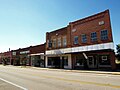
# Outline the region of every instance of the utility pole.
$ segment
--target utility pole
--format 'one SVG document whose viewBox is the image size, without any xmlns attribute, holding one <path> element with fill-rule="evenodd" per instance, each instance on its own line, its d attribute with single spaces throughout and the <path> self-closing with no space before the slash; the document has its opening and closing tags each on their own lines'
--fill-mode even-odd
<svg viewBox="0 0 120 90">
<path fill-rule="evenodd" d="M 11 61 L 11 52 L 9 47 L 9 55 L 10 59 L 9 57 L 10 61 L 10 66 L 12 62 Z"/>
</svg>

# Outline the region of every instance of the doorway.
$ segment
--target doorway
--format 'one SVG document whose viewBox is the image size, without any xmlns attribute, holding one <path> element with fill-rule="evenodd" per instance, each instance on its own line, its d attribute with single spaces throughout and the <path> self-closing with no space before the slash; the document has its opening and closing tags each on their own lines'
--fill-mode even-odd
<svg viewBox="0 0 120 90">
<path fill-rule="evenodd" d="M 88 56 L 88 67 L 91 68 L 95 68 L 96 66 L 96 61 L 94 57 L 92 56 Z"/>
</svg>

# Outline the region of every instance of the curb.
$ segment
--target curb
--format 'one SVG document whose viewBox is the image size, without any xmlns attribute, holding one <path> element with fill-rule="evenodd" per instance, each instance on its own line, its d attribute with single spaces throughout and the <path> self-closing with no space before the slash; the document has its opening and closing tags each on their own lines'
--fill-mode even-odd
<svg viewBox="0 0 120 90">
<path fill-rule="evenodd" d="M 120 72 L 109 72 L 105 71 L 107 72 L 103 71 L 96 71 L 82 70 L 71 70 L 63 69 L 59 69 L 45 68 L 38 67 L 26 66 L 15 66 L 9 65 L 9 66 L 21 68 L 29 68 L 39 70 L 43 70 L 52 71 L 65 72 L 69 72 L 82 73 L 87 73 L 100 74 L 104 74 L 109 75 L 107 74 L 112 75 L 120 75 Z"/>
<path fill-rule="evenodd" d="M 111 72 L 99 71 L 95 71 L 81 70 L 70 70 L 62 69 L 58 69 L 44 68 L 40 68 L 34 67 L 30 67 L 30 68 L 39 70 L 43 70 L 54 71 L 65 72 L 69 72 L 82 73 L 87 73 L 100 74 L 105 74 L 109 75 L 107 74 L 114 75 L 120 75 L 120 72 Z"/>
</svg>

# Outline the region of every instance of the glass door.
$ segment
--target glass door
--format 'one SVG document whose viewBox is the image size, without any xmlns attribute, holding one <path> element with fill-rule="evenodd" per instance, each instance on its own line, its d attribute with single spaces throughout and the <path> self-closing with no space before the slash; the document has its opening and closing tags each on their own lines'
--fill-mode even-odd
<svg viewBox="0 0 120 90">
<path fill-rule="evenodd" d="M 94 57 L 92 56 L 88 56 L 88 67 L 90 68 L 94 68 Z"/>
</svg>

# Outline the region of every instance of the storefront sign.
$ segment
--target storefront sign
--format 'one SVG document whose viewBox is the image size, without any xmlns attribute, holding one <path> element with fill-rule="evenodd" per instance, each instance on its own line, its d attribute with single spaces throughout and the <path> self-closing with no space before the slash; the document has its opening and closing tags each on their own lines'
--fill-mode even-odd
<svg viewBox="0 0 120 90">
<path fill-rule="evenodd" d="M 31 52 L 29 51 L 24 51 L 20 52 L 20 54 L 26 54 Z"/>
<path fill-rule="evenodd" d="M 16 52 L 12 52 L 12 55 L 16 55 Z"/>
</svg>

